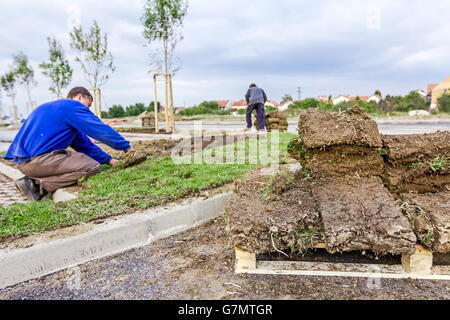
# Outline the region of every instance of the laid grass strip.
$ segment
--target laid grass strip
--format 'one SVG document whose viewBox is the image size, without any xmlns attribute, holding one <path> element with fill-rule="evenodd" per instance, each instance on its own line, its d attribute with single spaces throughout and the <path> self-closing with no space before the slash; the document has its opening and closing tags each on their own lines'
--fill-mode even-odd
<svg viewBox="0 0 450 320">
<path fill-rule="evenodd" d="M 254 164 L 177 164 L 170 158 L 158 158 L 154 157 L 136 166 L 117 171 L 106 165 L 103 166 L 103 172 L 87 179 L 82 185 L 78 198 L 64 203 L 56 203 L 49 201 L 15 204 L 11 206 L 0 208 L 0 240 L 13 236 L 22 236 L 56 229 L 107 217 L 126 214 L 175 201 L 179 199 L 197 195 L 201 191 L 216 188 L 231 182 L 241 177 L 258 166 Z M 280 159 L 287 157 L 287 144 L 294 135 L 290 134 L 282 134 L 280 138 Z"/>
</svg>

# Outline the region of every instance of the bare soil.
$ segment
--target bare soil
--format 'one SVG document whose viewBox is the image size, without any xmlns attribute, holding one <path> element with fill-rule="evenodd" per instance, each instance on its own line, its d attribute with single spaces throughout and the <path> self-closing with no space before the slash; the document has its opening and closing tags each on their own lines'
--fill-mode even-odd
<svg viewBox="0 0 450 320">
<path fill-rule="evenodd" d="M 116 131 L 120 133 L 133 133 L 152 134 L 157 134 L 155 128 L 141 128 L 143 129 L 137 128 L 115 128 Z M 158 132 L 158 134 L 166 134 L 166 133 L 165 129 L 159 129 Z"/>
<path fill-rule="evenodd" d="M 450 300 L 450 281 L 404 280 L 382 279 L 375 283 L 373 279 L 361 278 L 258 275 L 234 274 L 235 260 L 234 249 L 229 243 L 229 236 L 222 217 L 214 221 L 188 231 L 158 241 L 148 246 L 94 261 L 38 279 L 0 290 L 0 300 L 47 299 L 82 300 L 104 299 L 113 300 L 131 299 L 154 300 L 178 299 L 197 300 L 221 299 L 226 300 L 263 300 L 267 299 L 304 300 L 392 300 Z M 313 250 L 303 258 L 314 261 L 349 262 L 356 260 L 357 255 L 360 259 L 366 257 L 358 253 L 350 257 L 344 255 L 333 255 L 334 260 L 330 260 L 318 250 Z M 399 263 L 399 257 L 392 256 L 392 263 Z M 272 257 L 280 259 L 281 254 L 276 253 Z M 383 256 L 379 261 L 387 264 Z"/>
<path fill-rule="evenodd" d="M 396 135 L 382 135 L 383 147 L 387 152 L 386 159 L 389 164 L 404 164 L 408 165 L 418 161 L 425 161 L 436 157 L 439 155 L 445 155 L 450 156 L 450 131 L 446 131 L 444 132 L 439 132 L 431 134 Z"/>
<path fill-rule="evenodd" d="M 284 172 L 279 173 L 272 178 L 257 171 L 250 173 L 242 179 L 235 182 L 235 195 L 228 203 L 225 210 L 227 216 L 230 239 L 233 246 L 257 253 L 273 252 L 277 250 L 295 252 L 301 252 L 322 241 L 320 217 L 310 191 L 310 182 L 302 177 L 300 173 L 296 174 Z"/>
<path fill-rule="evenodd" d="M 405 209 L 407 210 L 407 214 L 414 220 L 415 230 L 414 230 L 423 245 L 430 248 L 435 252 L 440 253 L 445 253 L 450 252 L 450 191 L 443 191 L 438 193 L 424 194 L 405 194 L 401 196 L 405 202 Z"/>
<path fill-rule="evenodd" d="M 446 189 L 450 182 L 450 132 L 438 132 L 433 134 L 413 135 L 383 136 L 383 148 L 385 152 L 384 158 L 386 163 L 384 175 L 389 189 L 393 192 L 398 193 L 416 192 L 421 193 L 437 192 Z"/>
<path fill-rule="evenodd" d="M 306 148 L 310 149 L 341 145 L 354 145 L 378 148 L 382 146 L 381 136 L 380 136 L 376 122 L 371 118 L 359 107 L 355 106 L 347 111 L 338 113 L 330 112 L 326 112 L 313 108 L 305 110 L 300 113 L 299 128 L 299 135 L 302 140 Z"/>
<path fill-rule="evenodd" d="M 335 146 L 323 149 L 313 149 L 307 154 L 305 153 L 304 161 L 301 161 L 302 165 L 311 172 L 314 177 L 337 177 L 347 175 L 359 177 L 382 176 L 384 171 L 384 162 L 378 151 L 371 148 L 365 147 L 343 146 Z"/>
<path fill-rule="evenodd" d="M 371 250 L 378 254 L 411 254 L 415 252 L 416 238 L 407 219 L 395 203 L 395 199 L 383 185 L 381 179 L 373 177 L 360 179 L 349 177 L 329 179 L 316 179 L 312 186 L 312 193 L 317 201 L 323 222 L 327 248 L 330 253 L 359 250 Z"/>
</svg>

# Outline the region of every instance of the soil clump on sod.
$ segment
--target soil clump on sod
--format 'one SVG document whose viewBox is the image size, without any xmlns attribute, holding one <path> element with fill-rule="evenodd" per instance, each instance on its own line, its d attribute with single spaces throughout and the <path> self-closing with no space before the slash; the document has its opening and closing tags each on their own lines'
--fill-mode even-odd
<svg viewBox="0 0 450 320">
<path fill-rule="evenodd" d="M 324 226 L 327 249 L 330 253 L 361 250 L 370 250 L 378 254 L 411 254 L 415 252 L 416 238 L 407 219 L 396 204 L 394 198 L 384 186 L 379 177 L 361 178 L 345 177 L 330 179 L 317 179 L 312 186 L 312 192 L 317 201 Z"/>
<path fill-rule="evenodd" d="M 225 208 L 226 216 L 230 238 L 232 245 L 252 252 L 260 253 L 273 252 L 279 250 L 289 250 L 293 252 L 302 252 L 318 243 L 323 241 L 320 219 L 316 205 L 311 194 L 310 183 L 301 173 L 282 172 L 272 177 L 255 171 L 248 174 L 242 179 L 235 182 L 234 196 L 227 204 Z"/>
<path fill-rule="evenodd" d="M 425 134 L 382 136 L 383 144 L 382 154 L 385 160 L 385 172 L 384 174 L 389 190 L 396 193 L 402 193 L 413 192 L 422 193 L 437 192 L 441 190 L 446 190 L 446 186 L 450 185 L 450 131 Z"/>
<path fill-rule="evenodd" d="M 273 110 L 266 114 L 266 121 L 265 126 L 268 132 L 270 132 L 274 130 L 277 130 L 281 132 L 287 132 L 288 126 L 288 122 L 286 113 L 277 110 Z M 257 130 L 259 130 L 258 120 L 256 119 L 255 118 L 254 124 Z"/>
<path fill-rule="evenodd" d="M 296 240 L 303 231 L 314 231 L 314 239 L 326 243 L 328 252 L 333 253 L 360 250 L 373 251 L 376 255 L 393 254 L 413 254 L 417 243 L 433 242 L 427 246 L 437 252 L 448 252 L 448 201 L 448 162 L 450 138 L 448 132 L 429 135 L 399 136 L 381 136 L 375 121 L 368 117 L 361 108 L 356 106 L 346 111 L 337 113 L 309 109 L 301 112 L 299 122 L 299 138 L 294 139 L 288 146 L 289 154 L 301 163 L 303 170 L 301 175 L 297 174 L 287 179 L 249 176 L 236 183 L 235 197 L 228 203 L 227 211 L 232 245 L 257 253 L 283 251 L 309 248 L 297 244 Z M 405 211 L 405 199 L 409 200 L 414 208 L 423 204 L 427 218 L 413 217 Z M 400 183 L 392 179 L 392 169 L 396 165 L 402 170 Z M 286 190 L 273 199 L 272 185 L 278 185 L 280 190 Z M 400 197 L 399 191 L 405 193 L 414 192 L 418 193 L 442 191 L 431 195 L 410 194 Z M 298 200 L 303 205 L 292 206 L 289 211 L 283 207 Z M 284 209 L 279 212 L 273 211 L 272 207 Z M 419 158 L 423 163 L 416 163 Z"/>
</svg>

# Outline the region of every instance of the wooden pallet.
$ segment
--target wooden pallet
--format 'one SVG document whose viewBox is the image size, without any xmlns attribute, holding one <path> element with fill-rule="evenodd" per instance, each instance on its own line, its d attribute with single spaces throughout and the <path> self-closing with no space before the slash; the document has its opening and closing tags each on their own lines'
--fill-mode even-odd
<svg viewBox="0 0 450 320">
<path fill-rule="evenodd" d="M 418 244 L 416 251 L 413 255 L 402 255 L 402 265 L 365 264 L 349 263 L 300 262 L 296 261 L 292 262 L 284 261 L 257 261 L 255 253 L 249 252 L 239 248 L 235 248 L 236 258 L 235 273 L 279 275 L 325 276 L 334 277 L 352 277 L 375 278 L 398 279 L 407 279 L 450 280 L 450 266 L 433 266 L 433 253 Z M 326 249 L 326 244 L 322 243 L 313 247 L 317 249 Z"/>
</svg>

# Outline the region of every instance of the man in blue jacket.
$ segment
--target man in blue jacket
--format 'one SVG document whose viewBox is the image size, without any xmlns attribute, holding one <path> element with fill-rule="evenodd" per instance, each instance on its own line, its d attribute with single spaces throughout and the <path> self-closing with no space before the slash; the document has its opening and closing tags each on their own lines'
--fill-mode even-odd
<svg viewBox="0 0 450 320">
<path fill-rule="evenodd" d="M 251 84 L 245 96 L 248 105 L 246 115 L 247 128 L 244 130 L 247 131 L 252 127 L 251 114 L 256 109 L 259 130 L 265 131 L 266 115 L 265 117 L 264 105 L 267 100 L 267 97 L 263 89 L 257 87 L 256 84 Z"/>
<path fill-rule="evenodd" d="M 129 142 L 109 126 L 105 124 L 89 110 L 93 99 L 88 90 L 82 87 L 76 87 L 70 91 L 67 98 L 43 104 L 34 110 L 26 120 L 11 144 L 4 158 L 18 163 L 18 168 L 26 176 L 15 181 L 16 187 L 31 201 L 40 200 L 44 197 L 51 198 L 54 191 L 60 188 L 75 184 L 80 177 L 93 175 L 101 171 L 101 164 L 116 165 L 118 162 L 93 143 L 89 138 L 89 136 L 117 150 L 131 153 L 135 152 L 131 147 Z M 75 152 L 67 149 L 72 148 Z"/>
</svg>

